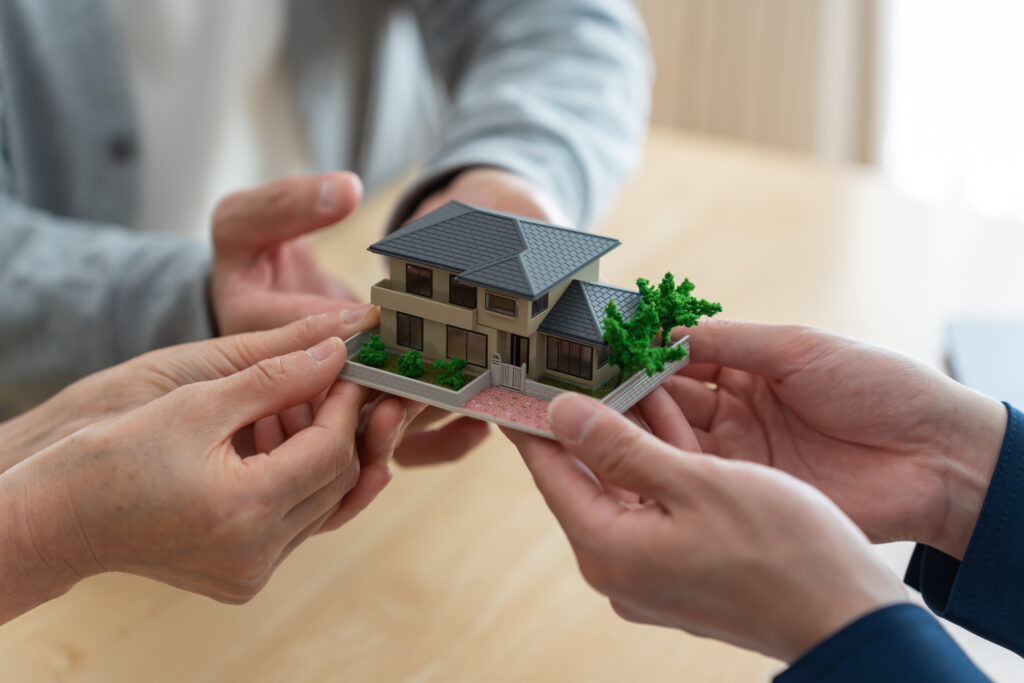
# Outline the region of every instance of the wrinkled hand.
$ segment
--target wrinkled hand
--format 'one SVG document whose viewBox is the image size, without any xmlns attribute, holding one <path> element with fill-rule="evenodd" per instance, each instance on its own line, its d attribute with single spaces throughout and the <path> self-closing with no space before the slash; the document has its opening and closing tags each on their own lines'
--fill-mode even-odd
<svg viewBox="0 0 1024 683">
<path fill-rule="evenodd" d="M 677 406 L 660 388 L 639 403 L 640 416 L 654 435 L 594 400 L 571 393 L 552 402 L 548 418 L 559 443 L 511 431 L 506 432 L 519 449 L 545 499 L 569 539 L 585 579 L 608 598 L 618 614 L 632 621 L 674 627 L 791 661 L 845 625 L 878 608 L 906 599 L 900 582 L 876 557 L 863 534 L 820 492 L 789 475 L 755 464 L 723 460 L 695 453 L 696 442 Z"/>
<path fill-rule="evenodd" d="M 426 198 L 414 213 L 413 220 L 453 200 L 537 219 L 559 225 L 569 225 L 569 220 L 560 206 L 545 190 L 519 175 L 498 168 L 486 167 L 474 167 L 464 171 L 454 178 L 450 184 Z"/>
<path fill-rule="evenodd" d="M 312 316 L 275 330 L 237 335 L 176 346 L 150 352 L 77 381 L 41 405 L 0 426 L 0 437 L 8 446 L 0 459 L 0 472 L 81 428 L 137 408 L 182 386 L 198 382 L 226 377 L 271 357 L 310 347 L 331 336 L 346 338 L 377 325 L 380 310 L 368 304 L 343 311 Z M 272 435 L 279 433 L 292 434 L 308 426 L 312 420 L 311 405 L 302 405 L 260 421 L 257 431 Z M 388 422 L 396 411 L 395 401 L 383 406 L 380 418 Z M 411 407 L 410 421 L 422 408 Z"/>
<path fill-rule="evenodd" d="M 357 176 L 348 172 L 290 177 L 262 187 L 233 194 L 221 201 L 214 212 L 212 233 L 214 257 L 211 275 L 211 300 L 216 321 L 221 335 L 274 328 L 313 314 L 342 310 L 357 305 L 356 297 L 345 287 L 322 272 L 317 265 L 306 233 L 340 222 L 358 207 L 363 188 Z"/>
<path fill-rule="evenodd" d="M 988 487 L 1006 426 L 1006 409 L 998 402 L 966 388 L 926 366 L 899 354 L 815 329 L 792 326 L 772 326 L 715 319 L 685 331 L 691 335 L 691 363 L 664 385 L 692 424 L 703 451 L 727 458 L 747 460 L 787 471 L 823 491 L 860 526 L 873 541 L 910 540 L 927 543 L 955 557 L 962 557 Z"/>
<path fill-rule="evenodd" d="M 364 509 L 391 478 L 386 466 L 377 462 L 361 469 L 356 447 L 356 430 L 367 389 L 335 380 L 345 361 L 344 344 L 334 336 L 306 350 L 270 358 L 224 378 L 187 384 L 130 412 L 83 429 L 24 462 L 0 477 L 5 500 L 17 499 L 12 511 L 28 511 L 18 522 L 31 530 L 32 543 L 20 547 L 41 556 L 24 560 L 21 566 L 40 566 L 73 572 L 74 579 L 105 571 L 128 571 L 230 603 L 245 602 L 257 593 L 280 562 L 302 541 L 320 529 L 337 527 Z M 264 419 L 310 403 L 315 405 L 311 424 L 268 445 L 268 450 L 247 457 L 234 446 L 239 432 Z M 212 362 L 226 362 L 222 356 L 211 354 Z"/>
</svg>

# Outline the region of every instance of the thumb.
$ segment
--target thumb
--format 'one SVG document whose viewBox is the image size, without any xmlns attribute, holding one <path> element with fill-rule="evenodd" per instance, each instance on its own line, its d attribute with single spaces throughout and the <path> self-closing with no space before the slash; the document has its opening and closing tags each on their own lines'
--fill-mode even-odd
<svg viewBox="0 0 1024 683">
<path fill-rule="evenodd" d="M 205 386 L 213 408 L 208 416 L 218 424 L 228 427 L 232 433 L 261 418 L 280 413 L 286 409 L 312 400 L 335 382 L 346 360 L 345 344 L 336 337 L 331 337 L 308 349 L 262 360 L 250 367 L 235 374 L 208 384 L 194 384 L 189 386 L 196 387 Z"/>
<path fill-rule="evenodd" d="M 215 251 L 226 256 L 247 255 L 251 250 L 264 248 L 338 222 L 350 214 L 358 205 L 362 195 L 362 183 L 351 171 L 317 175 L 302 175 L 286 178 L 264 186 L 235 193 L 222 200 L 214 211 L 212 232 Z"/>
<path fill-rule="evenodd" d="M 197 349 L 204 344 L 213 345 L 218 361 L 214 367 L 214 372 L 220 372 L 215 376 L 196 379 L 213 379 L 241 371 L 265 359 L 308 348 L 329 337 L 333 336 L 345 339 L 375 326 L 379 320 L 379 309 L 375 306 L 366 304 L 348 308 L 341 311 L 309 316 L 278 328 L 256 332 L 243 333 L 199 343 Z"/>
<path fill-rule="evenodd" d="M 683 499 L 683 493 L 675 483 L 679 479 L 672 474 L 677 471 L 682 461 L 680 452 L 633 423 L 625 417 L 591 398 L 573 393 L 567 393 L 556 397 L 549 409 L 549 423 L 554 433 L 565 449 L 586 465 L 603 483 L 620 487 L 665 504 Z"/>
</svg>

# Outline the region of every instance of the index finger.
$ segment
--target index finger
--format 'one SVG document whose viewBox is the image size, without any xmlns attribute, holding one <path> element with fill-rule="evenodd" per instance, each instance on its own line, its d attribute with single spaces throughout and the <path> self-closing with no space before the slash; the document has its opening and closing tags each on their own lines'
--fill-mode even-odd
<svg viewBox="0 0 1024 683">
<path fill-rule="evenodd" d="M 780 379 L 804 367 L 809 353 L 830 340 L 831 335 L 815 328 L 795 325 L 772 325 L 713 318 L 691 328 L 677 329 L 673 336 L 691 335 L 690 370 L 684 373 L 689 376 L 698 376 L 716 366 L 732 368 Z"/>
</svg>

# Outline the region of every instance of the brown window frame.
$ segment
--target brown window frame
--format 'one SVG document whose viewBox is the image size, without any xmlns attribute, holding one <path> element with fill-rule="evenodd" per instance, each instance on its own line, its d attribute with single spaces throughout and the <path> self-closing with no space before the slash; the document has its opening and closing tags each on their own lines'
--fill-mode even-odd
<svg viewBox="0 0 1024 683">
<path fill-rule="evenodd" d="M 531 317 L 535 317 L 548 309 L 549 299 L 548 293 L 544 293 L 541 297 L 532 301 L 531 306 Z"/>
<path fill-rule="evenodd" d="M 518 303 L 515 298 L 487 292 L 485 296 L 485 306 L 486 310 L 500 314 L 509 317 L 516 318 L 518 315 Z M 505 310 L 493 307 L 492 302 L 495 298 L 512 302 L 512 313 L 509 313 Z"/>
<path fill-rule="evenodd" d="M 549 335 L 547 339 L 546 360 L 547 369 L 586 380 L 593 380 L 593 367 L 594 347 Z"/>
<path fill-rule="evenodd" d="M 449 281 L 449 303 L 474 310 L 477 306 L 477 287 L 457 281 L 455 274 L 450 274 Z M 458 297 L 455 292 L 459 292 Z M 471 303 L 466 303 L 467 299 Z"/>
<path fill-rule="evenodd" d="M 401 312 L 396 312 L 396 343 L 400 346 L 414 349 L 423 352 L 424 325 L 424 318 Z M 414 323 L 418 325 L 418 345 L 410 343 L 403 343 L 403 339 L 410 342 L 413 341 L 412 336 L 414 327 Z M 403 333 L 403 322 L 405 326 L 404 336 Z"/>
<path fill-rule="evenodd" d="M 432 269 L 409 263 L 406 264 L 406 292 L 427 298 L 433 298 L 433 273 Z"/>
<path fill-rule="evenodd" d="M 487 367 L 488 359 L 488 340 L 487 335 L 451 325 L 446 325 L 446 357 L 450 358 L 457 357 L 461 358 L 471 365 L 479 367 Z M 479 363 L 472 361 L 469 356 L 469 351 L 470 335 L 476 335 L 483 339 L 483 353 Z M 461 353 L 452 354 L 452 333 L 458 334 L 460 333 L 464 335 L 464 339 L 462 345 Z M 457 342 L 456 346 L 460 346 Z"/>
</svg>

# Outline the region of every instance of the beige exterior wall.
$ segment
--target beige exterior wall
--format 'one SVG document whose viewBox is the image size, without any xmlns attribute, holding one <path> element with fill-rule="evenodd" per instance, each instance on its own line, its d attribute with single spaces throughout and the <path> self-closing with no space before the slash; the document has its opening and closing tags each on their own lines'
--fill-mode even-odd
<svg viewBox="0 0 1024 683">
<path fill-rule="evenodd" d="M 548 308 L 536 317 L 530 317 L 532 301 L 514 296 L 517 306 L 517 315 L 512 317 L 486 309 L 487 293 L 508 296 L 477 286 L 477 308 L 469 309 L 449 302 L 451 272 L 432 267 L 432 299 L 405 292 L 407 260 L 389 258 L 389 279 L 378 282 L 371 290 L 371 302 L 381 307 L 381 337 L 387 346 L 401 350 L 409 350 L 397 344 L 396 311 L 423 318 L 423 356 L 428 362 L 447 356 L 447 325 L 485 334 L 487 338 L 487 361 L 494 352 L 500 353 L 503 362 L 509 362 L 512 334 L 529 338 L 528 376 L 534 380 L 544 374 L 550 374 L 566 381 L 587 385 L 588 381 L 546 369 L 546 336 L 536 331 L 574 278 L 596 282 L 599 276 L 599 262 L 592 263 L 550 291 Z M 596 384 L 613 374 L 608 367 L 593 371 Z"/>
<path fill-rule="evenodd" d="M 509 297 L 508 295 L 478 287 L 477 298 L 478 323 L 484 325 L 525 337 L 532 337 L 573 279 L 596 281 L 599 277 L 599 262 L 594 262 L 553 288 L 548 295 L 549 301 L 547 309 L 535 317 L 531 317 L 532 301 L 521 297 Z M 494 295 L 514 298 L 517 304 L 517 315 L 513 317 L 488 310 L 486 304 L 486 297 L 489 293 Z"/>
</svg>

